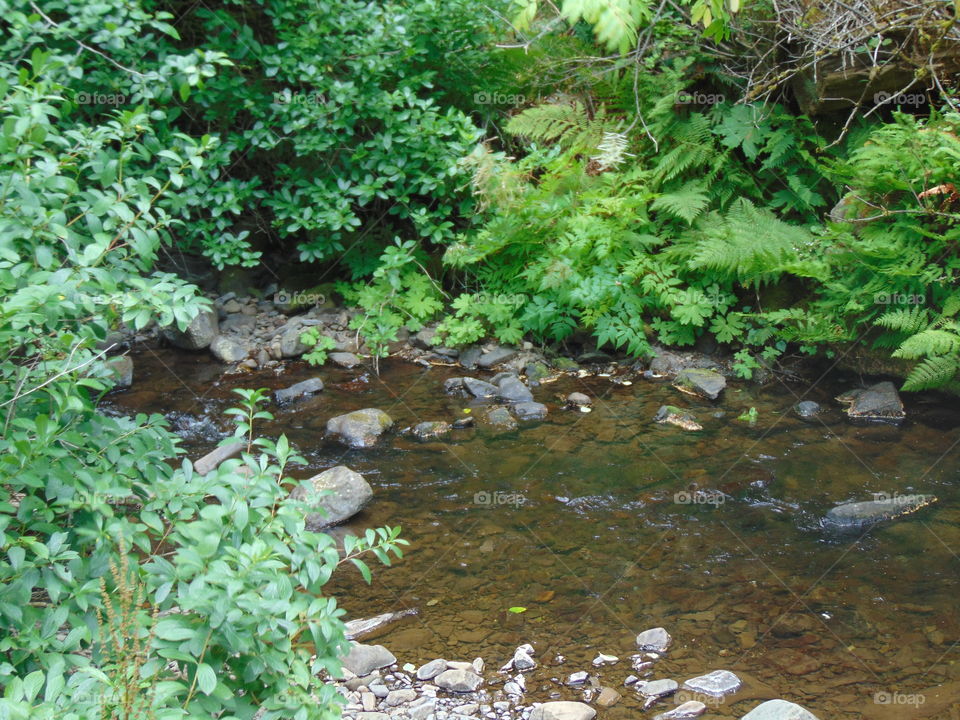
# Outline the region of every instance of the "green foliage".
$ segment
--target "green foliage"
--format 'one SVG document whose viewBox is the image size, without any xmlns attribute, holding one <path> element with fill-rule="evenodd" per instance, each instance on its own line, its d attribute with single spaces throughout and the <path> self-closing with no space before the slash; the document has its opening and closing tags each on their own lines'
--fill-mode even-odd
<svg viewBox="0 0 960 720">
<path fill-rule="evenodd" d="M 328 351 L 336 348 L 336 341 L 332 338 L 326 335 L 321 335 L 319 327 L 308 327 L 300 337 L 300 341 L 306 346 L 312 349 L 302 356 L 305 361 L 312 365 L 318 366 L 326 363 Z"/>
</svg>

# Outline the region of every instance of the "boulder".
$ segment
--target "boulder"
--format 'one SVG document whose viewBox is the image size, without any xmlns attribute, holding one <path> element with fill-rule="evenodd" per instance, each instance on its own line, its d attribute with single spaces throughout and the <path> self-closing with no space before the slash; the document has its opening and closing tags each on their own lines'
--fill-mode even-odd
<svg viewBox="0 0 960 720">
<path fill-rule="evenodd" d="M 274 398 L 277 404 L 282 404 L 310 395 L 320 392 L 324 389 L 324 385 L 322 381 L 319 377 L 315 377 L 297 383 L 287 388 L 275 391 Z"/>
<path fill-rule="evenodd" d="M 452 692 L 464 693 L 477 691 L 483 683 L 483 679 L 472 670 L 462 669 L 449 669 L 436 676 L 433 681 L 436 685 L 442 689 Z"/>
<path fill-rule="evenodd" d="M 311 512 L 307 515 L 306 522 L 307 529 L 314 531 L 343 522 L 360 512 L 373 497 L 373 490 L 361 475 L 344 466 L 337 466 L 312 477 L 296 487 L 290 494 L 290 498 L 306 502 Z"/>
<path fill-rule="evenodd" d="M 396 658 L 391 652 L 381 645 L 366 645 L 354 642 L 346 655 L 341 658 L 341 665 L 346 669 L 361 677 L 368 675 L 373 671 L 391 665 L 396 662 Z"/>
<path fill-rule="evenodd" d="M 211 309 L 206 311 L 201 311 L 191 322 L 185 330 L 180 331 L 175 324 L 162 329 L 162 336 L 176 347 L 186 350 L 202 350 L 208 348 L 218 334 L 218 319 L 216 310 Z"/>
<path fill-rule="evenodd" d="M 541 704 L 533 709 L 528 720 L 592 720 L 596 715 L 596 710 L 581 702 L 567 701 L 555 701 Z"/>
<path fill-rule="evenodd" d="M 106 361 L 107 367 L 111 373 L 113 382 L 115 388 L 127 388 L 131 386 L 133 381 L 133 359 L 125 355 L 111 358 Z"/>
<path fill-rule="evenodd" d="M 501 380 L 497 388 L 497 396 L 504 401 L 512 403 L 521 403 L 533 401 L 533 395 L 528 387 L 514 375 L 510 375 Z"/>
<path fill-rule="evenodd" d="M 521 402 L 512 406 L 513 412 L 517 419 L 522 420 L 541 420 L 545 419 L 548 413 L 547 408 L 543 403 L 532 402 Z"/>
<path fill-rule="evenodd" d="M 477 366 L 477 362 L 482 354 L 479 348 L 475 347 L 471 347 L 460 352 L 459 361 L 464 368 L 471 369 L 475 368 Z"/>
<path fill-rule="evenodd" d="M 354 448 L 364 448 L 373 446 L 383 432 L 393 425 L 392 419 L 383 411 L 375 408 L 366 408 L 332 418 L 328 421 L 326 426 L 327 434 L 335 436 L 343 443 Z"/>
<path fill-rule="evenodd" d="M 246 358 L 249 354 L 249 349 L 246 344 L 235 338 L 225 335 L 219 335 L 210 343 L 210 351 L 216 358 L 222 362 L 231 364 L 240 362 Z"/>
<path fill-rule="evenodd" d="M 893 382 L 885 381 L 864 389 L 856 389 L 843 394 L 836 399 L 840 402 L 848 405 L 847 412 L 849 418 L 861 420 L 875 420 L 893 422 L 900 422 L 905 418 L 906 414 L 901 400 Z"/>
<path fill-rule="evenodd" d="M 463 377 L 453 377 L 445 380 L 443 384 L 444 392 L 448 394 L 458 394 L 462 395 L 465 394 L 466 390 Z"/>
<path fill-rule="evenodd" d="M 801 706 L 781 699 L 774 699 L 762 703 L 742 717 L 742 720 L 819 720 L 816 716 Z"/>
<path fill-rule="evenodd" d="M 717 398 L 726 386 L 726 380 L 723 375 L 713 370 L 694 368 L 690 368 L 679 371 L 672 385 L 679 390 L 688 394 L 695 395 L 713 400 Z"/>
</svg>

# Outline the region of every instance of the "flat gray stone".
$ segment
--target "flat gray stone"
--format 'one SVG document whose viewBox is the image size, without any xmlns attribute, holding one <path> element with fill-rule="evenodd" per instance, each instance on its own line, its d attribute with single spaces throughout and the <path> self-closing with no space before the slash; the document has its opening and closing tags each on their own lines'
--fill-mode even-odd
<svg viewBox="0 0 960 720">
<path fill-rule="evenodd" d="M 671 679 L 660 679 L 645 683 L 642 687 L 638 686 L 639 693 L 647 697 L 662 697 L 674 693 L 679 688 L 679 684 L 675 681 Z"/>
<path fill-rule="evenodd" d="M 816 716 L 801 706 L 781 699 L 776 699 L 764 702 L 746 714 L 741 720 L 819 720 Z"/>
<path fill-rule="evenodd" d="M 837 506 L 828 511 L 822 524 L 827 528 L 848 529 L 858 529 L 885 520 L 890 520 L 913 513 L 922 508 L 937 502 L 937 497 L 930 495 L 896 495 L 892 497 L 870 501 L 845 503 Z"/>
<path fill-rule="evenodd" d="M 656 715 L 653 720 L 687 720 L 698 717 L 706 712 L 707 707 L 703 702 L 692 700 L 683 703 L 669 711 Z"/>
<path fill-rule="evenodd" d="M 548 413 L 547 407 L 542 403 L 530 401 L 518 403 L 512 406 L 514 415 L 520 420 L 541 420 L 546 418 Z"/>
<path fill-rule="evenodd" d="M 199 459 L 193 464 L 195 472 L 200 475 L 206 475 L 217 467 L 226 460 L 239 454 L 246 444 L 241 440 L 237 440 L 218 447 L 206 455 Z"/>
<path fill-rule="evenodd" d="M 555 701 L 542 704 L 532 710 L 529 720 L 592 720 L 596 715 L 596 710 L 584 703 L 571 701 Z"/>
<path fill-rule="evenodd" d="M 417 698 L 417 694 L 415 690 L 411 688 L 391 690 L 385 700 L 385 704 L 390 707 L 395 707 L 412 701 Z"/>
<path fill-rule="evenodd" d="M 463 693 L 476 691 L 483 683 L 483 679 L 471 670 L 459 669 L 448 669 L 434 678 L 434 681 L 437 686 L 447 691 Z"/>
<path fill-rule="evenodd" d="M 389 666 L 396 662 L 396 658 L 391 652 L 381 645 L 366 645 L 358 643 L 352 643 L 351 648 L 347 654 L 341 658 L 342 666 L 360 677 L 365 676 L 377 669 Z"/>
<path fill-rule="evenodd" d="M 459 359 L 460 363 L 464 368 L 471 369 L 475 368 L 481 355 L 480 348 L 472 347 L 460 352 Z"/>
<path fill-rule="evenodd" d="M 643 631 L 637 636 L 636 641 L 639 650 L 644 651 L 649 651 L 661 653 L 666 651 L 670 646 L 672 642 L 672 638 L 668 632 L 662 627 L 658 627 Z"/>
<path fill-rule="evenodd" d="M 837 398 L 838 402 L 849 403 L 847 413 L 850 418 L 868 420 L 882 420 L 898 422 L 904 419 L 906 415 L 903 405 L 896 388 L 892 382 L 885 381 L 864 389 L 859 389 L 845 393 Z"/>
<path fill-rule="evenodd" d="M 435 659 L 421 666 L 416 672 L 416 677 L 420 680 L 430 680 L 436 677 L 447 669 L 447 664 L 445 660 L 441 659 Z"/>
<path fill-rule="evenodd" d="M 498 391 L 497 387 L 490 383 L 470 377 L 465 377 L 462 382 L 465 389 L 472 395 L 477 398 L 491 398 L 496 396 Z"/>
<path fill-rule="evenodd" d="M 275 401 L 279 404 L 283 404 L 299 398 L 320 392 L 324 389 L 324 385 L 321 379 L 317 377 L 299 382 L 287 388 L 275 391 L 274 396 Z"/>
<path fill-rule="evenodd" d="M 412 435 L 419 440 L 427 440 L 442 437 L 450 432 L 452 428 L 449 423 L 441 421 L 429 421 L 419 423 L 411 429 Z"/>
<path fill-rule="evenodd" d="M 366 408 L 332 418 L 327 422 L 326 429 L 328 434 L 336 437 L 345 444 L 354 448 L 366 448 L 374 445 L 382 433 L 393 425 L 392 419 L 383 411 L 375 408 Z"/>
<path fill-rule="evenodd" d="M 712 400 L 717 398 L 726 386 L 726 380 L 722 374 L 712 370 L 693 368 L 689 368 L 680 371 L 675 378 L 673 385 L 679 390 L 686 393 L 701 396 Z"/>
<path fill-rule="evenodd" d="M 688 690 L 713 697 L 719 698 L 735 692 L 741 687 L 742 683 L 735 674 L 727 670 L 716 670 L 707 674 L 690 679 L 684 682 L 682 687 Z"/>
<path fill-rule="evenodd" d="M 480 356 L 477 361 L 477 365 L 485 369 L 493 367 L 513 358 L 517 355 L 518 350 L 512 348 L 498 347 Z"/>
<path fill-rule="evenodd" d="M 344 466 L 337 466 L 314 476 L 292 490 L 290 498 L 307 502 L 311 511 L 306 517 L 306 528 L 313 531 L 343 522 L 359 512 L 373 497 L 372 489 L 363 476 Z"/>
<path fill-rule="evenodd" d="M 515 403 L 523 403 L 533 401 L 533 396 L 529 388 L 515 376 L 510 376 L 500 380 L 497 390 L 498 397 L 508 402 Z"/>
<path fill-rule="evenodd" d="M 348 352 L 333 352 L 328 355 L 328 360 L 338 366 L 348 369 L 361 365 L 362 361 L 355 354 Z"/>
</svg>

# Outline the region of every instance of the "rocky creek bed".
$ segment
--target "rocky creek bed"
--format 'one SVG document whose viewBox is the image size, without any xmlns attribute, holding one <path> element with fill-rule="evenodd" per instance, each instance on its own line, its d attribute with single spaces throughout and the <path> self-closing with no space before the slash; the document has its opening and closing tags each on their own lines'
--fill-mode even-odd
<svg viewBox="0 0 960 720">
<path fill-rule="evenodd" d="M 351 716 L 371 720 L 392 716 L 456 720 L 457 716 L 546 720 L 652 717 L 701 701 L 705 717 L 806 718 L 791 702 L 820 719 L 946 717 L 960 700 L 960 664 L 953 663 L 960 634 L 956 603 L 960 519 L 954 503 L 960 418 L 952 402 L 930 395 L 900 400 L 882 380 L 832 375 L 826 381 L 742 383 L 708 356 L 666 354 L 650 365 L 617 364 L 606 356 L 546 357 L 533 348 L 478 347 L 464 354 L 433 349 L 425 336 L 407 338 L 377 376 L 345 329 L 345 311 L 330 308 L 312 314 L 349 355 L 318 369 L 263 348 L 290 319 L 276 308 L 257 307 L 247 356 L 224 364 L 206 353 L 163 348 L 148 339 L 131 354 L 129 388 L 112 394 L 104 407 L 116 412 L 164 412 L 196 459 L 208 453 L 225 434 L 232 387 L 267 387 L 275 391 L 274 420 L 260 428 L 266 434 L 286 433 L 310 463 L 296 475 L 338 490 L 334 534 L 399 523 L 412 546 L 397 567 L 377 569 L 372 588 L 347 572 L 337 575 L 328 587 L 354 619 L 389 611 L 410 611 L 359 639 L 364 646 L 382 644 L 393 661 L 340 679 Z M 721 698 L 694 696 L 682 683 L 719 669 L 735 674 L 739 689 Z M 459 692 L 416 674 L 428 664 L 482 679 L 475 689 Z M 639 647 L 637 633 L 656 626 L 667 627 L 674 641 L 663 654 Z M 526 670 L 498 671 L 526 645 L 535 664 Z M 671 690 L 652 703 L 642 689 L 661 680 Z M 886 422 L 863 422 L 863 413 L 882 413 Z"/>
</svg>

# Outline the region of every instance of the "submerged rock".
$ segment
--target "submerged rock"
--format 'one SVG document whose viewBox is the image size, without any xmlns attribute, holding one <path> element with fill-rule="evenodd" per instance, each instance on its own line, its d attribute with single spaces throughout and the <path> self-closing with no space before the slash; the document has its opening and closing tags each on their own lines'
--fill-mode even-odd
<svg viewBox="0 0 960 720">
<path fill-rule="evenodd" d="M 849 405 L 846 412 L 849 418 L 862 420 L 875 420 L 893 422 L 901 422 L 906 416 L 904 407 L 895 386 L 890 381 L 885 381 L 864 389 L 856 389 L 843 394 L 837 397 L 838 402 Z"/>
<path fill-rule="evenodd" d="M 726 386 L 726 380 L 723 375 L 715 371 L 705 369 L 690 368 L 679 371 L 672 386 L 685 393 L 707 398 L 712 400 L 716 399 Z"/>
<path fill-rule="evenodd" d="M 668 424 L 676 426 L 688 431 L 698 431 L 703 429 L 692 414 L 674 406 L 665 405 L 660 407 L 658 411 L 654 417 L 654 421 L 659 424 Z"/>
<path fill-rule="evenodd" d="M 531 401 L 518 403 L 513 406 L 514 415 L 520 420 L 542 420 L 548 415 L 547 407 L 541 403 Z"/>
<path fill-rule="evenodd" d="M 817 402 L 806 400 L 798 403 L 794 406 L 794 410 L 799 417 L 803 419 L 811 419 L 816 417 L 822 412 L 822 408 Z"/>
<path fill-rule="evenodd" d="M 648 682 L 636 684 L 636 688 L 644 697 L 657 698 L 666 696 L 676 692 L 679 688 L 679 684 L 675 681 L 671 679 L 660 679 Z"/>
<path fill-rule="evenodd" d="M 515 430 L 517 427 L 517 422 L 506 407 L 499 406 L 490 409 L 485 415 L 485 419 L 488 424 L 497 428 L 507 430 Z"/>
<path fill-rule="evenodd" d="M 588 406 L 592 404 L 591 398 L 586 394 L 578 392 L 572 392 L 567 396 L 566 400 L 569 405 L 578 407 L 583 406 Z"/>
<path fill-rule="evenodd" d="M 764 702 L 743 716 L 742 720 L 819 720 L 816 716 L 801 706 L 781 699 L 776 699 Z"/>
<path fill-rule="evenodd" d="M 383 432 L 393 425 L 392 419 L 383 411 L 375 408 L 366 408 L 332 418 L 327 422 L 326 429 L 328 434 L 335 436 L 344 443 L 354 448 L 364 448 L 373 446 Z"/>
<path fill-rule="evenodd" d="M 844 503 L 829 510 L 823 520 L 823 526 L 843 529 L 858 529 L 877 522 L 894 519 L 912 513 L 937 501 L 937 497 L 930 495 L 898 495 L 891 497 L 869 501 Z"/>
<path fill-rule="evenodd" d="M 441 421 L 429 421 L 419 423 L 411 428 L 410 433 L 419 440 L 426 440 L 438 438 L 448 434 L 451 430 L 451 424 Z"/>
<path fill-rule="evenodd" d="M 541 704 L 532 710 L 529 720 L 592 720 L 596 715 L 596 710 L 583 703 L 571 701 L 555 701 Z"/>
<path fill-rule="evenodd" d="M 355 640 L 371 633 L 397 621 L 403 618 L 418 614 L 417 608 L 411 608 L 402 611 L 383 613 L 370 618 L 358 619 L 345 622 L 344 626 L 345 636 L 348 640 Z"/>
<path fill-rule="evenodd" d="M 656 715 L 653 720 L 687 720 L 698 717 L 706 712 L 707 707 L 703 702 L 692 700 L 683 703 L 670 711 Z"/>
<path fill-rule="evenodd" d="M 306 516 L 306 528 L 313 531 L 343 522 L 359 512 L 373 497 L 373 490 L 361 475 L 344 466 L 337 466 L 314 476 L 295 488 L 290 495 L 292 499 L 305 501 L 313 512 Z"/>
<path fill-rule="evenodd" d="M 202 350 L 208 348 L 218 334 L 218 316 L 216 311 L 212 309 L 207 311 L 201 311 L 191 322 L 185 330 L 181 331 L 174 325 L 164 328 L 161 333 L 170 343 L 179 348 L 186 350 Z"/>
<path fill-rule="evenodd" d="M 320 392 L 324 389 L 324 385 L 322 381 L 319 377 L 315 377 L 297 383 L 287 388 L 275 391 L 274 398 L 277 404 L 283 404 L 302 397 Z"/>
</svg>

